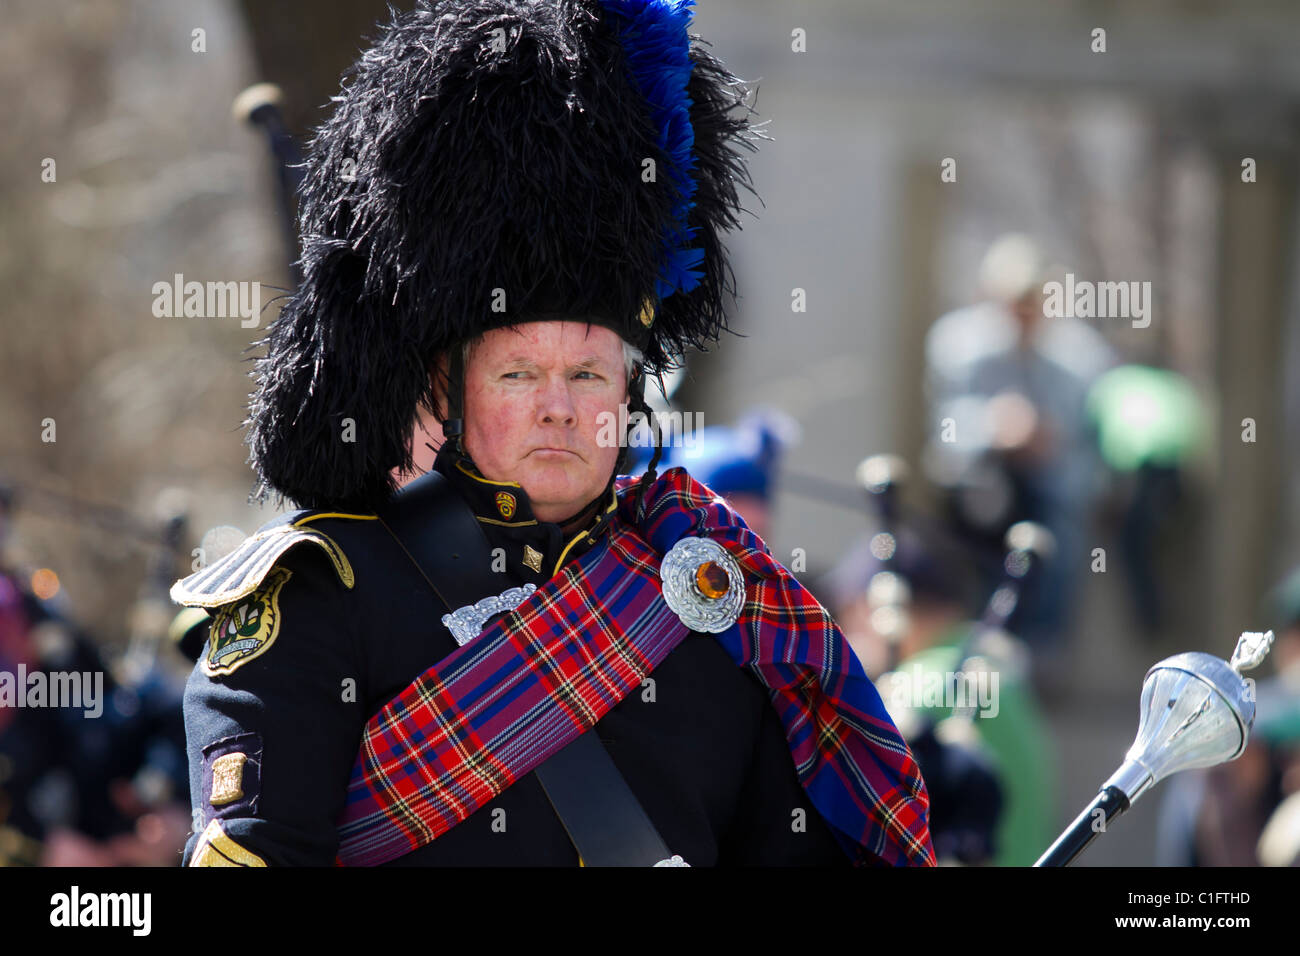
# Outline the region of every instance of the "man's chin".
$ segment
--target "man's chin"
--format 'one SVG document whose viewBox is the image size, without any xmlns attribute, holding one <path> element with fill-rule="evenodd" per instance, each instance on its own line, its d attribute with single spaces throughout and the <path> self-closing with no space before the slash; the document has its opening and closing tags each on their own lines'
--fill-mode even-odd
<svg viewBox="0 0 1300 956">
<path fill-rule="evenodd" d="M 538 503 L 564 501 L 576 495 L 580 483 L 575 481 L 562 469 L 532 469 L 519 481 L 536 507 Z"/>
<path fill-rule="evenodd" d="M 527 493 L 535 515 L 542 521 L 553 521 L 570 517 L 593 499 L 600 491 L 599 487 L 587 494 L 588 483 L 535 479 L 531 483 L 527 480 L 520 482 Z"/>
</svg>

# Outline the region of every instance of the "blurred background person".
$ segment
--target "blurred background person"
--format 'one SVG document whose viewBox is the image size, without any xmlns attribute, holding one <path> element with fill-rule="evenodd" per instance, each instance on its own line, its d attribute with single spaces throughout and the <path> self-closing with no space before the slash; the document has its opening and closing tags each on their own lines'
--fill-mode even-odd
<svg viewBox="0 0 1300 956">
<path fill-rule="evenodd" d="M 975 601 L 973 561 L 943 531 L 911 517 L 887 534 L 877 533 L 863 539 L 828 576 L 824 586 L 833 613 L 905 735 L 914 748 L 931 789 L 935 818 L 931 821 L 938 854 L 941 843 L 961 861 L 1023 866 L 1032 864 L 1055 836 L 1059 812 L 1053 742 L 1027 679 L 1028 652 L 1022 643 L 1004 631 L 982 627 Z M 972 713 L 955 698 L 956 681 L 984 681 L 992 696 Z M 935 687 L 953 688 L 949 698 L 929 700 Z"/>
<path fill-rule="evenodd" d="M 1152 644 L 1164 635 L 1168 625 L 1165 590 L 1169 585 L 1164 569 L 1164 533 L 1185 499 L 1183 489 L 1190 460 L 1206 445 L 1205 412 L 1192 384 L 1173 370 L 1152 365 L 1132 363 L 1113 368 L 1099 377 L 1088 392 L 1086 409 L 1097 433 L 1101 458 L 1120 486 L 1116 495 L 1121 498 L 1120 538 L 1125 580 L 1140 639 Z"/>
<path fill-rule="evenodd" d="M 102 651 L 99 640 L 73 622 L 53 570 L 23 568 L 13 561 L 8 534 L 17 496 L 11 488 L 0 492 L 0 672 L 13 680 L 16 693 L 26 693 L 17 676 L 40 673 L 50 688 L 57 674 L 88 678 L 93 684 L 82 689 L 81 706 L 64 706 L 52 699 L 39 706 L 0 706 L 0 864 L 68 866 L 170 865 L 176 863 L 189 826 L 188 781 L 181 704 L 182 686 L 166 657 L 176 652 L 161 632 L 147 633 L 159 624 L 164 631 L 169 612 L 145 600 L 149 587 L 134 607 L 137 641 L 132 654 L 113 666 Z"/>
<path fill-rule="evenodd" d="M 782 456 L 799 440 L 799 427 L 789 416 L 773 410 L 755 409 L 746 414 L 733 426 L 707 426 L 696 429 L 677 430 L 677 437 L 663 452 L 659 469 L 661 473 L 671 467 L 683 467 L 694 477 L 722 496 L 738 512 L 753 531 L 766 541 L 773 528 L 772 509 L 775 502 Z M 629 468 L 632 474 L 643 472 L 650 458 L 642 453 Z M 674 411 L 665 411 L 664 416 L 672 416 Z M 681 420 L 688 426 L 692 419 Z"/>
<path fill-rule="evenodd" d="M 1032 647 L 1038 660 L 1059 680 L 1062 659 L 1059 644 L 1065 635 L 1086 557 L 1084 534 L 1099 481 L 1094 432 L 1085 407 L 1089 388 L 1114 359 L 1105 338 L 1079 318 L 1045 315 L 1043 286 L 1051 273 L 1037 243 L 1023 235 L 1007 235 L 989 248 L 980 269 L 983 302 L 939 317 L 926 335 L 926 377 L 934 432 L 929 449 L 930 472 L 946 488 L 958 529 L 979 549 L 987 577 L 996 576 L 1003 533 L 1018 520 L 1036 521 L 1049 529 L 1057 541 L 1056 556 L 1045 566 L 1043 585 L 1028 595 L 1013 619 L 1012 628 Z"/>
</svg>

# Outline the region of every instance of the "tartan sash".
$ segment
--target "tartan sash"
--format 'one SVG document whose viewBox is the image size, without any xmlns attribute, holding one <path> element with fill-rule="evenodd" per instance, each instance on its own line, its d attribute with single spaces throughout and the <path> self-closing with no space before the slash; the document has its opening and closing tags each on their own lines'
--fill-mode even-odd
<svg viewBox="0 0 1300 956">
<path fill-rule="evenodd" d="M 690 535 L 712 537 L 736 556 L 746 579 L 746 601 L 737 623 L 716 638 L 734 661 L 764 684 L 783 724 L 800 783 L 846 852 L 857 863 L 934 865 L 934 854 L 928 828 L 928 793 L 911 754 L 843 636 L 826 611 L 773 557 L 733 509 L 679 467 L 659 476 L 646 490 L 644 519 L 634 520 L 635 478 L 617 480 L 618 514 L 607 536 L 481 634 L 425 671 L 366 724 L 339 825 L 339 863 L 377 866 L 426 845 L 476 811 L 602 718 L 691 633 L 663 603 L 658 562 L 677 540 Z"/>
</svg>

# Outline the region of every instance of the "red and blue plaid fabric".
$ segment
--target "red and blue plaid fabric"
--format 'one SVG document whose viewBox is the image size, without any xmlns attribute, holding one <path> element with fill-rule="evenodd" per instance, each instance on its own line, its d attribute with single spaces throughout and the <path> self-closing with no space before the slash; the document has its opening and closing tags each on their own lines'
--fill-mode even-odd
<svg viewBox="0 0 1300 956">
<path fill-rule="evenodd" d="M 746 601 L 737 623 L 716 637 L 735 662 L 767 687 L 785 730 L 796 770 L 809 798 L 855 863 L 933 866 L 935 859 L 928 827 L 929 799 L 918 766 L 831 615 L 772 556 L 731 507 L 678 467 L 657 478 L 646 490 L 644 518 L 638 525 L 634 514 L 635 478 L 617 479 L 618 517 L 601 543 L 573 562 L 483 633 L 427 670 L 368 722 L 340 823 L 339 861 L 347 865 L 379 865 L 427 844 L 477 810 L 594 724 L 630 692 L 690 633 L 663 602 L 658 573 L 661 556 L 684 536 L 708 536 L 729 549 L 747 578 Z"/>
</svg>

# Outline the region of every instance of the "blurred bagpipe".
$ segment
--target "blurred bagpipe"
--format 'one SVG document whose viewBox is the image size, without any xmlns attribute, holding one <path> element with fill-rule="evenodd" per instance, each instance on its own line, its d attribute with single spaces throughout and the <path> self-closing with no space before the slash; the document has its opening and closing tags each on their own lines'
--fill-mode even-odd
<svg viewBox="0 0 1300 956">
<path fill-rule="evenodd" d="M 868 564 L 855 566 L 851 557 L 847 565 L 848 584 L 863 586 L 870 633 L 884 645 L 878 673 L 871 675 L 922 769 L 931 798 L 931 833 L 940 862 L 976 865 L 1009 859 L 998 838 L 1020 827 L 1035 831 L 1037 813 L 1031 801 L 1048 799 L 1050 767 L 1025 763 L 1019 754 L 1033 751 L 1034 728 L 1014 726 L 986 738 L 987 725 L 976 720 L 1000 714 L 997 696 L 1018 693 L 1013 685 L 1025 681 L 1028 652 L 1008 629 L 1015 610 L 1053 548 L 1051 534 L 1029 521 L 1016 524 L 1007 532 L 1001 576 L 977 614 L 970 613 L 979 597 L 959 584 L 961 562 L 974 563 L 941 530 L 904 506 L 909 467 L 896 455 L 875 455 L 864 460 L 856 470 L 857 483 L 878 528 L 868 541 Z M 954 647 L 928 648 L 940 635 L 922 636 L 915 617 L 920 611 L 932 616 L 931 605 L 939 608 L 947 637 L 958 634 Z M 1003 722 L 1037 719 L 1022 708 L 1016 717 L 1004 716 Z"/>
<path fill-rule="evenodd" d="M 126 613 L 127 644 L 115 654 L 75 619 L 55 569 L 28 570 L 0 559 L 0 675 L 34 677 L 52 672 L 97 675 L 102 682 L 102 712 L 89 719 L 84 707 L 0 707 L 0 864 L 160 865 L 176 863 L 189 825 L 189 780 L 182 710 L 184 675 L 206 642 L 209 618 L 201 608 L 177 611 L 167 592 L 176 578 L 191 571 L 189 514 L 182 491 L 169 490 L 159 496 L 149 517 L 120 506 L 97 503 L 30 482 L 0 481 L 0 544 L 12 530 L 17 510 L 75 524 L 80 534 L 99 534 L 146 551 L 144 574 Z M 282 120 L 280 90 L 269 83 L 246 89 L 231 105 L 235 118 L 259 129 L 266 137 L 273 161 L 279 218 L 294 283 L 298 283 L 295 216 L 296 192 L 302 177 L 301 153 Z"/>
<path fill-rule="evenodd" d="M 883 697 L 916 754 L 931 793 L 932 830 L 938 855 L 955 863 L 988 862 L 995 850 L 988 838 L 1003 807 L 996 767 L 982 759 L 974 705 L 961 699 L 958 682 L 993 668 L 1017 671 L 1016 661 L 1028 653 L 1007 633 L 1017 608 L 1039 579 L 1039 571 L 1052 559 L 1055 544 L 1048 530 L 1031 522 L 1016 522 L 1005 533 L 1001 577 L 950 659 L 956 664 L 944 676 L 944 685 L 953 689 L 947 716 L 936 718 L 904 703 L 891 677 L 898 674 L 899 650 L 909 630 L 913 597 L 906 560 L 907 521 L 903 510 L 902 489 L 908 470 L 899 457 L 883 455 L 865 459 L 856 474 L 880 527 L 870 546 L 879 567 L 864 586 L 873 630 L 887 643 L 885 673 L 876 676 Z M 1243 674 L 1263 662 L 1273 641 L 1273 632 L 1242 632 L 1229 661 L 1201 651 L 1176 654 L 1149 668 L 1140 695 L 1138 731 L 1119 768 L 1102 785 L 1096 797 L 1039 857 L 1034 866 L 1068 866 L 1117 818 L 1162 779 L 1183 770 L 1211 767 L 1237 758 L 1245 751 L 1255 719 L 1254 683 Z M 829 487 L 825 479 L 786 479 L 786 486 L 801 493 Z M 838 489 L 833 497 L 844 505 L 844 493 Z"/>
<path fill-rule="evenodd" d="M 186 660 L 175 651 L 174 611 L 166 593 L 179 568 L 187 563 L 187 517 L 178 493 L 160 495 L 157 514 L 149 518 L 39 486 L 9 481 L 0 483 L 0 680 L 15 699 L 1 693 L 0 728 L 0 862 L 15 864 L 157 865 L 171 862 L 188 826 L 188 774 L 181 703 Z M 55 568 L 31 569 L 10 558 L 15 521 L 22 511 L 75 524 L 80 534 L 101 533 L 119 545 L 126 541 L 146 551 L 146 571 L 125 614 L 127 641 L 120 653 L 114 653 L 78 619 Z M 78 689 L 69 699 L 55 698 L 55 686 Z"/>
<path fill-rule="evenodd" d="M 289 253 L 291 275 L 294 287 L 301 283 L 301 274 L 297 256 L 298 240 L 296 221 L 297 193 L 304 174 L 302 151 L 288 129 L 282 113 L 283 93 L 277 85 L 270 83 L 259 83 L 247 88 L 236 97 L 232 105 L 232 114 L 237 121 L 246 123 L 264 135 L 271 159 L 283 242 Z"/>
</svg>

